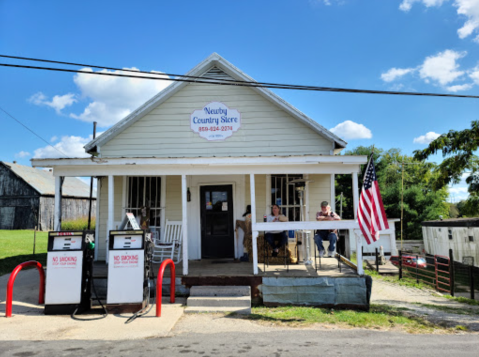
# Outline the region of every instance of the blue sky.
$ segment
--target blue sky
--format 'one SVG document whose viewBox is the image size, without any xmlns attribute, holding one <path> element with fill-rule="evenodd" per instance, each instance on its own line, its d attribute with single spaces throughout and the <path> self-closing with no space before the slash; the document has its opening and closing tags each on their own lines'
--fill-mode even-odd
<svg viewBox="0 0 479 357">
<path fill-rule="evenodd" d="M 359 0 L 165 1 L 85 1 L 79 2 L 55 1 L 48 2 L 1 0 L 0 5 L 0 53 L 125 68 L 183 74 L 215 51 L 258 81 L 366 89 L 470 94 L 479 94 L 479 9 L 479 0 Z M 103 77 L 0 67 L 0 107 L 27 125 L 59 150 L 73 156 L 79 156 L 92 131 L 92 120 L 100 121 L 99 131 L 103 131 L 162 89 L 168 82 L 143 80 L 107 79 Z M 346 139 L 349 148 L 372 144 L 383 149 L 400 148 L 407 154 L 425 147 L 428 140 L 451 129 L 462 130 L 478 119 L 479 99 L 411 97 L 276 90 L 276 93 L 321 124 Z M 0 160 L 29 165 L 31 157 L 52 157 L 60 154 L 0 111 Z M 465 196 L 465 184 L 450 189 L 455 201 Z M 0 59 L 0 63 L 35 63 Z"/>
</svg>

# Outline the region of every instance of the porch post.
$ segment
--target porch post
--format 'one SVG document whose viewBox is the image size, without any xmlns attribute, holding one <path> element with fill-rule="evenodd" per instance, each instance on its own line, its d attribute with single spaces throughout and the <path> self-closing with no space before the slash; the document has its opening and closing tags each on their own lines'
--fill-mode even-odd
<svg viewBox="0 0 479 357">
<path fill-rule="evenodd" d="M 158 237 L 159 241 L 164 239 L 164 234 L 166 230 L 166 180 L 166 176 L 162 175 L 164 176 L 161 176 L 161 192 L 160 197 L 161 217 L 161 226 L 160 237 Z"/>
<path fill-rule="evenodd" d="M 336 212 L 335 199 L 335 174 L 331 174 L 331 196 L 330 201 L 331 211 Z"/>
<path fill-rule="evenodd" d="M 359 276 L 364 274 L 363 266 L 362 249 L 362 235 L 360 231 L 354 230 L 356 238 L 356 251 L 358 271 Z M 359 202 L 358 183 L 358 179 L 357 172 L 352 172 L 353 190 L 353 195 L 354 217 L 355 221 L 357 221 L 357 211 Z"/>
<path fill-rule="evenodd" d="M 114 220 L 114 176 L 109 174 L 108 179 L 108 219 L 107 223 L 106 240 L 106 262 L 108 265 L 109 255 L 109 234 L 110 230 L 113 230 Z"/>
<path fill-rule="evenodd" d="M 183 254 L 183 275 L 188 275 L 188 250 L 187 227 L 187 184 L 186 175 L 182 175 L 182 230 L 183 238 L 182 236 Z"/>
<path fill-rule="evenodd" d="M 96 200 L 96 212 L 95 237 L 95 241 L 94 256 L 94 260 L 97 261 L 98 259 L 98 250 L 99 246 L 98 242 L 99 236 L 100 216 L 100 197 L 101 183 L 101 179 L 97 178 Z"/>
<path fill-rule="evenodd" d="M 54 230 L 57 231 L 61 231 L 62 206 L 62 187 L 64 179 L 64 177 L 60 176 L 56 176 L 55 179 L 55 192 L 54 205 L 55 209 L 54 214 Z"/>
<path fill-rule="evenodd" d="M 252 238 L 253 260 L 253 269 L 254 275 L 258 275 L 258 261 L 257 242 L 258 232 L 256 229 L 256 214 L 255 191 L 255 181 L 254 174 L 250 174 L 250 182 L 251 204 L 251 209 L 252 221 L 251 219 L 252 227 Z"/>
<path fill-rule="evenodd" d="M 357 266 L 358 270 L 357 271 L 358 275 L 364 275 L 363 263 L 362 252 L 362 234 L 360 230 L 359 229 L 355 229 L 354 231 L 356 239 Z"/>
<path fill-rule="evenodd" d="M 352 175 L 353 193 L 353 197 L 354 215 L 354 219 L 357 220 L 357 210 L 359 202 L 358 185 L 358 179 L 357 172 L 353 172 Z"/>
</svg>

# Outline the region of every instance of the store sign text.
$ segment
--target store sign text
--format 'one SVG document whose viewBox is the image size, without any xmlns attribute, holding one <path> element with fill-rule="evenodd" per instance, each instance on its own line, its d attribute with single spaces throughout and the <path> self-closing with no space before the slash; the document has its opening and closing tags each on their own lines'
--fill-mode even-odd
<svg viewBox="0 0 479 357">
<path fill-rule="evenodd" d="M 195 110 L 191 115 L 191 121 L 190 119 L 191 128 L 194 132 L 199 134 L 203 138 L 210 141 L 223 140 L 233 135 L 241 126 L 241 114 L 235 109 L 228 108 L 225 104 L 218 102 L 211 102 L 203 108 L 199 110 Z"/>
</svg>

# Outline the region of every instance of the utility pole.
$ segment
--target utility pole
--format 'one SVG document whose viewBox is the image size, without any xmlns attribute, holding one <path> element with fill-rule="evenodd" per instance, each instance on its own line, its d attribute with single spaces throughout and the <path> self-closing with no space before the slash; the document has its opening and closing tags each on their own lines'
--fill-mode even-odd
<svg viewBox="0 0 479 357">
<path fill-rule="evenodd" d="M 94 177 L 91 177 L 90 188 L 89 206 L 88 225 L 88 230 L 92 229 L 91 228 L 92 203 L 93 187 L 93 183 Z M 93 141 L 96 137 L 96 128 L 97 122 L 93 122 Z"/>
</svg>

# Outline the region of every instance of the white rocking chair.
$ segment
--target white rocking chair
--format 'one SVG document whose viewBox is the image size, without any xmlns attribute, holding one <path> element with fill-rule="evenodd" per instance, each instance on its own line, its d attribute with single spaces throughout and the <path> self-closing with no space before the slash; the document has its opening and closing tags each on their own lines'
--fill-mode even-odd
<svg viewBox="0 0 479 357">
<path fill-rule="evenodd" d="M 160 263 L 167 258 L 169 258 L 173 260 L 176 265 L 182 260 L 180 258 L 182 250 L 182 240 L 183 236 L 182 227 L 182 221 L 172 221 L 166 220 L 166 227 L 164 236 L 162 240 L 154 242 L 154 249 L 152 259 L 153 263 Z M 176 260 L 174 258 L 176 254 Z"/>
</svg>

